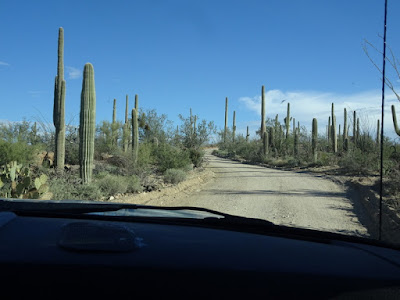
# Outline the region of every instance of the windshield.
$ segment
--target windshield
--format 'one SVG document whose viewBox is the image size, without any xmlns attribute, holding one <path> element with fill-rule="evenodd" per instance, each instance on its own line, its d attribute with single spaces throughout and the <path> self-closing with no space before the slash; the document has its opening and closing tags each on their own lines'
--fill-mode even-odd
<svg viewBox="0 0 400 300">
<path fill-rule="evenodd" d="M 96 1 L 42 2 L 31 2 L 7 1 L 1 3 L 0 87 L 0 197 L 8 200 L 67 201 L 137 204 L 164 207 L 197 207 L 237 216 L 267 220 L 277 225 L 314 229 L 399 243 L 400 147 L 396 115 L 400 110 L 400 78 L 399 1 L 390 1 L 387 10 L 387 33 L 384 32 L 385 2 L 379 1 L 116 1 L 109 3 Z M 384 119 L 382 119 L 383 51 L 386 51 Z M 186 218 L 196 217 L 197 213 L 182 210 L 181 215 Z M 142 216 L 160 213 L 154 210 L 141 211 Z"/>
</svg>

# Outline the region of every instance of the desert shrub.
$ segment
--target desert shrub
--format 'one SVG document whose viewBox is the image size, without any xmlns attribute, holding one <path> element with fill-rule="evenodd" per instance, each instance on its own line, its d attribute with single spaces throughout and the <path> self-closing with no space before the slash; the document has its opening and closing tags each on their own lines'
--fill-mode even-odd
<svg viewBox="0 0 400 300">
<path fill-rule="evenodd" d="M 65 163 L 71 165 L 78 165 L 79 163 L 79 144 L 77 143 L 67 143 L 66 141 L 65 150 Z"/>
<path fill-rule="evenodd" d="M 203 150 L 199 149 L 195 149 L 191 148 L 191 149 L 186 150 L 189 151 L 189 157 L 191 161 L 195 168 L 196 167 L 201 167 L 201 166 L 203 162 L 204 154 L 205 154 Z"/>
<path fill-rule="evenodd" d="M 127 190 L 129 185 L 127 180 L 122 176 L 118 176 L 109 174 L 97 180 L 96 179 L 96 184 L 104 196 L 107 197 L 112 196 L 119 193 L 125 193 Z"/>
<path fill-rule="evenodd" d="M 143 191 L 143 188 L 141 184 L 140 179 L 137 175 L 132 175 L 124 178 L 126 180 L 128 184 L 127 188 L 127 192 L 131 193 L 135 193 Z"/>
<path fill-rule="evenodd" d="M 186 177 L 186 173 L 182 170 L 178 169 L 169 169 L 165 171 L 164 178 L 164 182 L 169 183 L 176 184 L 183 181 Z"/>
<path fill-rule="evenodd" d="M 49 180 L 50 192 L 53 194 L 52 199 L 57 200 L 98 200 L 103 196 L 97 185 L 93 184 L 87 185 L 82 185 L 80 177 L 73 175 L 65 174 L 61 176 L 55 176 Z"/>
<path fill-rule="evenodd" d="M 139 144 L 139 149 L 138 154 L 137 165 L 136 167 L 142 168 L 154 163 L 153 148 L 154 150 L 155 145 L 152 143 L 143 143 Z"/>
<path fill-rule="evenodd" d="M 375 172 L 379 170 L 379 153 L 368 153 L 364 152 L 357 148 L 347 152 L 343 155 L 339 161 L 339 166 L 347 173 L 352 174 L 367 175 L 371 173 Z"/>
<path fill-rule="evenodd" d="M 106 163 L 102 163 L 98 162 L 95 164 L 95 168 L 93 170 L 93 174 L 94 176 L 98 176 L 100 174 L 105 174 L 120 175 L 124 175 L 124 172 L 119 167 Z"/>
<path fill-rule="evenodd" d="M 40 146 L 33 146 L 29 145 L 24 142 L 17 142 L 13 143 L 0 140 L 0 165 L 8 163 L 12 161 L 16 161 L 25 165 L 34 162 L 34 157 L 40 148 Z"/>
<path fill-rule="evenodd" d="M 176 169 L 183 168 L 191 163 L 188 151 L 185 151 L 165 143 L 158 146 L 159 147 L 154 147 L 154 154 L 156 162 L 157 167 L 159 171 L 164 173 L 168 169 Z"/>
</svg>

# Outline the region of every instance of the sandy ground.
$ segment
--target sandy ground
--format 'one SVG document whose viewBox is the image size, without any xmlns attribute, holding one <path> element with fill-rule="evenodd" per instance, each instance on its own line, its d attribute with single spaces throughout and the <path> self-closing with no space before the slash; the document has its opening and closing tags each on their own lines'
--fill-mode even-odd
<svg viewBox="0 0 400 300">
<path fill-rule="evenodd" d="M 112 201 L 119 202 L 166 206 L 190 206 L 203 207 L 240 216 L 251 217 L 269 220 L 277 224 L 315 229 L 361 236 L 368 236 L 368 230 L 359 219 L 360 213 L 348 198 L 345 186 L 316 175 L 289 171 L 284 171 L 240 163 L 210 155 L 210 149 L 206 156 L 207 161 L 205 170 L 201 172 L 193 172 L 186 181 L 177 185 L 154 192 L 118 198 Z"/>
</svg>

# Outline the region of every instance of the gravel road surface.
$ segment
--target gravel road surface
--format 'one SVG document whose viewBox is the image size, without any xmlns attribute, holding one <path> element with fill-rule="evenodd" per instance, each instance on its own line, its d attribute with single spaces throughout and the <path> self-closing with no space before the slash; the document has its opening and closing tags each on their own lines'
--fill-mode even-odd
<svg viewBox="0 0 400 300">
<path fill-rule="evenodd" d="M 215 179 L 206 184 L 199 190 L 176 197 L 168 203 L 163 205 L 183 205 L 203 207 L 240 216 L 251 217 L 269 220 L 276 224 L 308 228 L 361 236 L 368 236 L 368 231 L 360 222 L 352 203 L 347 197 L 344 187 L 328 179 L 321 178 L 310 174 L 272 169 L 240 163 L 210 155 L 208 150 L 207 156 L 208 162 L 207 167 L 215 173 Z"/>
</svg>

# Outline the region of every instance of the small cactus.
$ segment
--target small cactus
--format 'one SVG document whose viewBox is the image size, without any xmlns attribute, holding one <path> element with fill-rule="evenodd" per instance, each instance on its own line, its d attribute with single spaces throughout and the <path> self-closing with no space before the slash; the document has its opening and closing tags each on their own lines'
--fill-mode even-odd
<svg viewBox="0 0 400 300">
<path fill-rule="evenodd" d="M 84 184 L 90 183 L 92 178 L 93 165 L 94 149 L 95 127 L 96 101 L 94 74 L 94 70 L 92 64 L 88 63 L 84 65 L 83 80 L 81 96 L 80 118 L 79 135 L 80 139 L 79 152 L 80 176 Z"/>
</svg>

